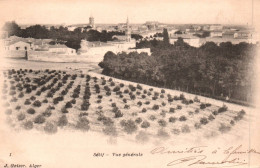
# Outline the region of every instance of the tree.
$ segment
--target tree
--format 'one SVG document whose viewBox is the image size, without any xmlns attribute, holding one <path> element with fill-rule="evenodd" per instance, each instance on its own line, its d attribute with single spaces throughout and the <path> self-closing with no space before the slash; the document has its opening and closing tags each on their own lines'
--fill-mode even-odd
<svg viewBox="0 0 260 168">
<path fill-rule="evenodd" d="M 163 31 L 163 41 L 165 45 L 169 45 L 169 37 L 167 29 L 164 28 Z"/>
<path fill-rule="evenodd" d="M 8 36 L 12 36 L 14 35 L 19 36 L 20 32 L 21 29 L 15 21 L 11 21 L 13 22 L 6 22 L 3 27 L 3 30 L 8 32 Z"/>
</svg>

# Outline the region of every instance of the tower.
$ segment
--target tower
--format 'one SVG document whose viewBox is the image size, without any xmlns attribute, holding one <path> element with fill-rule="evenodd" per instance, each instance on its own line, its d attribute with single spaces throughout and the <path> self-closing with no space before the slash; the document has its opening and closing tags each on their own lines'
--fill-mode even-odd
<svg viewBox="0 0 260 168">
<path fill-rule="evenodd" d="M 125 35 L 126 37 L 126 41 L 129 42 L 131 41 L 131 31 L 129 27 L 129 20 L 127 16 L 126 27 Z"/>
<path fill-rule="evenodd" d="M 94 17 L 92 16 L 90 16 L 89 19 L 89 26 L 91 26 L 94 30 L 95 26 L 94 21 Z"/>
</svg>

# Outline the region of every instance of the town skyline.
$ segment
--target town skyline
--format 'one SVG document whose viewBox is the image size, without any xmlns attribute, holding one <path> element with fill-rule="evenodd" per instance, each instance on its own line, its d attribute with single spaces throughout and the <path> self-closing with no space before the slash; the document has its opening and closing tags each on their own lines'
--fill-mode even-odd
<svg viewBox="0 0 260 168">
<path fill-rule="evenodd" d="M 37 1 L 37 3 L 30 0 L 24 0 L 22 1 L 1 1 L 0 3 L 3 8 L 1 11 L 2 20 L 3 22 L 15 20 L 18 24 L 64 24 L 68 25 L 75 24 L 81 24 L 88 23 L 89 16 L 94 16 L 96 24 L 112 24 L 125 23 L 127 17 L 128 15 L 131 24 L 141 24 L 147 21 L 157 21 L 166 24 L 223 24 L 252 25 L 254 19 L 253 15 L 252 2 L 250 1 L 238 0 L 240 1 L 229 0 L 220 2 L 215 0 L 206 1 L 200 0 L 195 3 L 191 4 L 189 0 L 183 2 L 174 0 L 174 1 L 167 0 L 163 2 L 159 2 L 154 0 L 150 1 L 143 0 L 138 3 L 136 1 L 120 2 L 116 0 L 108 1 L 91 1 L 93 0 L 83 1 L 80 0 L 73 2 L 69 0 L 64 1 L 58 0 L 54 2 Z M 257 6 L 257 0 L 254 5 Z M 23 7 L 27 6 L 25 11 Z"/>
</svg>

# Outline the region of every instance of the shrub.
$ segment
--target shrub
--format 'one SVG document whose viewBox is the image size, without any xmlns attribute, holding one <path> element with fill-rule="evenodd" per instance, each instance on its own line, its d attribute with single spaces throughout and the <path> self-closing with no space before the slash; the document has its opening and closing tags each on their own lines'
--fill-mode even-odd
<svg viewBox="0 0 260 168">
<path fill-rule="evenodd" d="M 137 105 L 140 106 L 142 106 L 142 102 L 140 101 L 138 101 Z"/>
<path fill-rule="evenodd" d="M 106 92 L 106 95 L 109 96 L 111 95 L 111 92 Z"/>
<path fill-rule="evenodd" d="M 123 102 L 126 103 L 127 103 L 127 101 L 124 97 Z"/>
<path fill-rule="evenodd" d="M 21 106 L 17 105 L 15 109 L 19 111 L 21 108 Z"/>
<path fill-rule="evenodd" d="M 123 116 L 123 113 L 119 110 L 115 112 L 115 118 L 119 118 Z"/>
<path fill-rule="evenodd" d="M 24 103 L 26 105 L 32 104 L 31 103 L 30 99 L 26 99 Z"/>
<path fill-rule="evenodd" d="M 170 117 L 169 120 L 169 122 L 174 123 L 176 122 L 177 118 L 175 117 Z"/>
<path fill-rule="evenodd" d="M 137 129 L 137 127 L 134 121 L 130 119 L 128 120 L 127 120 L 125 124 L 123 129 L 127 134 L 131 134 L 135 132 Z"/>
<path fill-rule="evenodd" d="M 201 124 L 199 123 L 195 123 L 194 125 L 195 129 L 200 129 L 201 128 Z"/>
<path fill-rule="evenodd" d="M 146 95 L 143 95 L 141 96 L 143 100 L 144 99 L 146 98 Z"/>
<path fill-rule="evenodd" d="M 161 89 L 161 93 L 165 93 L 165 90 L 163 89 Z"/>
<path fill-rule="evenodd" d="M 88 131 L 90 128 L 89 124 L 89 120 L 86 118 L 82 118 L 84 117 L 80 118 L 79 119 L 76 125 L 76 128 L 81 130 L 84 131 Z"/>
<path fill-rule="evenodd" d="M 190 129 L 188 125 L 184 125 L 184 127 L 183 125 L 181 129 L 182 133 L 189 133 L 190 131 Z"/>
<path fill-rule="evenodd" d="M 215 117 L 211 114 L 210 116 L 209 114 L 208 120 L 210 120 L 211 121 L 215 119 Z"/>
<path fill-rule="evenodd" d="M 200 104 L 200 109 L 205 109 L 206 107 L 207 106 L 203 103 Z"/>
<path fill-rule="evenodd" d="M 193 102 L 198 102 L 199 104 L 200 101 L 196 95 L 193 100 L 195 101 Z"/>
<path fill-rule="evenodd" d="M 180 100 L 184 100 L 185 98 L 184 94 L 180 94 Z"/>
<path fill-rule="evenodd" d="M 205 117 L 204 117 L 200 119 L 200 123 L 204 125 L 206 125 L 208 123 L 208 119 Z"/>
<path fill-rule="evenodd" d="M 27 111 L 28 114 L 35 114 L 35 110 L 33 108 L 29 108 Z"/>
<path fill-rule="evenodd" d="M 146 101 L 145 104 L 148 105 L 150 104 L 150 101 Z"/>
<path fill-rule="evenodd" d="M 135 100 L 136 98 L 136 96 L 134 95 L 132 95 L 130 96 L 131 100 Z"/>
<path fill-rule="evenodd" d="M 225 133 L 231 130 L 231 127 L 222 123 L 221 124 L 219 128 L 219 130 L 221 133 Z"/>
<path fill-rule="evenodd" d="M 164 102 L 162 102 L 162 106 L 166 106 L 166 103 Z"/>
<path fill-rule="evenodd" d="M 112 107 L 116 107 L 116 103 L 112 103 L 111 105 Z"/>
<path fill-rule="evenodd" d="M 128 94 L 126 93 L 129 93 L 129 91 L 130 90 L 126 89 L 125 88 L 124 93 Z"/>
<path fill-rule="evenodd" d="M 9 95 L 15 95 L 16 93 L 16 91 L 15 90 L 11 90 L 9 93 Z"/>
<path fill-rule="evenodd" d="M 135 138 L 137 142 L 143 143 L 148 142 L 149 138 L 147 134 L 148 133 L 143 132 L 145 131 L 140 131 L 136 136 Z"/>
<path fill-rule="evenodd" d="M 20 98 L 24 97 L 24 93 L 22 92 L 20 92 L 18 96 Z"/>
<path fill-rule="evenodd" d="M 88 113 L 84 112 L 81 112 L 79 115 L 79 117 L 88 116 Z"/>
<path fill-rule="evenodd" d="M 186 116 L 181 116 L 179 119 L 179 121 L 186 121 L 187 120 Z"/>
<path fill-rule="evenodd" d="M 142 118 L 140 117 L 139 117 L 134 121 L 138 124 L 140 124 L 142 122 Z"/>
<path fill-rule="evenodd" d="M 124 107 L 124 109 L 129 109 L 130 107 L 130 106 L 126 104 Z"/>
<path fill-rule="evenodd" d="M 118 134 L 116 128 L 117 127 L 111 126 L 107 126 L 102 130 L 105 135 L 113 136 L 117 136 Z"/>
<path fill-rule="evenodd" d="M 17 116 L 18 121 L 21 121 L 25 119 L 26 117 L 24 113 L 19 113 Z"/>
<path fill-rule="evenodd" d="M 117 87 L 114 87 L 113 92 L 117 92 L 120 91 L 120 87 L 119 86 L 115 86 Z"/>
<path fill-rule="evenodd" d="M 205 107 L 210 107 L 212 105 L 209 103 L 204 104 L 207 106 Z"/>
<path fill-rule="evenodd" d="M 36 100 L 33 104 L 33 106 L 38 107 L 42 106 L 41 105 L 41 102 L 38 100 Z"/>
<path fill-rule="evenodd" d="M 167 123 L 165 120 L 161 119 L 159 120 L 158 121 L 159 126 L 164 127 L 168 124 Z"/>
<path fill-rule="evenodd" d="M 33 101 L 37 99 L 36 98 L 35 96 L 31 96 L 30 99 L 31 100 Z"/>
<path fill-rule="evenodd" d="M 103 117 L 103 119 L 102 120 L 104 125 L 106 126 L 110 126 L 114 124 L 114 122 L 111 118 L 107 117 Z"/>
<path fill-rule="evenodd" d="M 225 105 L 224 105 L 218 109 L 218 113 L 220 113 L 224 112 L 228 110 L 228 107 Z"/>
<path fill-rule="evenodd" d="M 45 99 L 41 102 L 44 103 L 48 103 L 48 101 L 49 100 Z"/>
<path fill-rule="evenodd" d="M 217 112 L 216 110 L 211 113 L 214 115 L 218 115 L 218 110 Z"/>
<path fill-rule="evenodd" d="M 68 124 L 68 120 L 66 116 L 67 115 L 63 115 L 60 117 L 59 118 L 57 125 L 61 127 L 66 126 Z"/>
<path fill-rule="evenodd" d="M 5 112 L 5 114 L 10 115 L 12 114 L 12 110 L 10 109 L 6 109 Z"/>
<path fill-rule="evenodd" d="M 123 127 L 126 125 L 126 120 L 125 119 L 120 121 L 120 126 Z"/>
<path fill-rule="evenodd" d="M 143 89 L 141 85 L 139 84 L 137 84 L 137 89 L 142 90 Z"/>
<path fill-rule="evenodd" d="M 57 126 L 54 124 L 50 122 L 47 122 L 44 127 L 44 131 L 49 134 L 53 134 L 57 132 Z"/>
<path fill-rule="evenodd" d="M 71 102 L 67 102 L 65 105 L 65 108 L 72 108 L 72 103 Z"/>
<path fill-rule="evenodd" d="M 180 130 L 178 129 L 173 129 L 172 132 L 173 134 L 178 135 L 180 134 Z"/>
<path fill-rule="evenodd" d="M 33 127 L 33 122 L 31 121 L 26 121 L 24 124 L 24 128 L 27 130 L 31 130 Z"/>
<path fill-rule="evenodd" d="M 162 129 L 159 129 L 157 133 L 157 136 L 161 138 L 169 138 L 170 136 L 167 132 Z"/>
<path fill-rule="evenodd" d="M 181 110 L 182 108 L 182 106 L 181 105 L 177 105 L 177 109 Z"/>
<path fill-rule="evenodd" d="M 199 113 L 199 109 L 196 109 L 195 112 L 195 114 L 198 114 Z"/>
<path fill-rule="evenodd" d="M 151 108 L 154 110 L 158 110 L 159 109 L 159 105 L 156 105 L 156 104 Z"/>
<path fill-rule="evenodd" d="M 115 86 L 115 83 L 112 81 L 110 85 L 111 86 Z"/>
<path fill-rule="evenodd" d="M 157 100 L 158 98 L 159 97 L 156 96 L 152 97 L 152 100 Z"/>
<path fill-rule="evenodd" d="M 64 106 L 61 110 L 62 114 L 63 112 L 64 114 L 69 112 Z"/>
<path fill-rule="evenodd" d="M 161 93 L 160 98 L 164 98 L 164 95 L 162 94 Z"/>
<path fill-rule="evenodd" d="M 35 117 L 37 118 L 34 119 L 34 123 L 39 124 L 41 124 L 45 122 L 45 119 L 43 115 L 39 115 Z"/>
<path fill-rule="evenodd" d="M 142 109 L 142 113 L 144 113 L 148 110 L 145 108 L 144 108 Z"/>
<path fill-rule="evenodd" d="M 119 87 L 124 87 L 124 84 L 122 83 L 118 84 L 121 86 Z"/>
<path fill-rule="evenodd" d="M 153 115 L 152 115 L 148 118 L 153 121 L 157 118 Z"/>
<path fill-rule="evenodd" d="M 232 119 L 230 122 L 230 123 L 232 126 L 236 124 L 235 123 Z"/>
</svg>

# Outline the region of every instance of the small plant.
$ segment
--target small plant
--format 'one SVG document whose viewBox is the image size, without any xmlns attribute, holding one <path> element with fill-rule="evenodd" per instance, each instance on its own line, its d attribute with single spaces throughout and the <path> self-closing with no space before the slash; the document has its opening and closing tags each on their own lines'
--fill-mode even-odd
<svg viewBox="0 0 260 168">
<path fill-rule="evenodd" d="M 206 104 L 202 103 L 200 105 L 200 109 L 205 109 L 206 108 Z"/>
<path fill-rule="evenodd" d="M 84 131 L 88 131 L 90 128 L 89 124 L 89 120 L 86 118 L 83 117 L 79 118 L 79 119 L 76 125 L 76 128 L 81 130 Z"/>
<path fill-rule="evenodd" d="M 143 89 L 141 85 L 139 84 L 137 84 L 137 89 L 142 90 Z"/>
<path fill-rule="evenodd" d="M 68 124 L 68 120 L 66 116 L 67 115 L 62 115 L 59 119 L 57 125 L 61 127 L 66 126 Z"/>
<path fill-rule="evenodd" d="M 57 132 L 57 126 L 54 124 L 50 122 L 47 122 L 44 127 L 44 131 L 49 134 L 53 134 Z"/>
<path fill-rule="evenodd" d="M 170 136 L 165 130 L 161 129 L 159 129 L 157 133 L 157 136 L 161 138 L 169 138 Z"/>
<path fill-rule="evenodd" d="M 45 122 L 45 119 L 43 115 L 39 115 L 35 117 L 37 118 L 34 119 L 34 123 L 39 124 L 41 124 Z"/>
<path fill-rule="evenodd" d="M 130 106 L 126 104 L 124 107 L 124 109 L 129 109 L 130 107 Z"/>
<path fill-rule="evenodd" d="M 45 99 L 41 102 L 44 103 L 48 103 L 48 101 L 49 100 Z"/>
<path fill-rule="evenodd" d="M 10 109 L 6 109 L 5 112 L 5 114 L 10 115 L 12 114 L 12 110 Z"/>
<path fill-rule="evenodd" d="M 216 110 L 211 113 L 216 116 L 217 114 L 218 116 L 218 110 L 217 112 Z"/>
<path fill-rule="evenodd" d="M 165 93 L 165 90 L 163 89 L 161 89 L 161 93 Z"/>
<path fill-rule="evenodd" d="M 137 129 L 137 127 L 134 121 L 130 119 L 128 120 L 127 120 L 125 124 L 123 129 L 127 134 L 131 134 L 135 132 Z"/>
<path fill-rule="evenodd" d="M 150 101 L 146 101 L 145 104 L 148 105 L 150 104 Z"/>
<path fill-rule="evenodd" d="M 138 101 L 137 105 L 140 106 L 142 106 L 142 102 L 140 101 Z"/>
<path fill-rule="evenodd" d="M 142 131 L 140 131 L 136 136 L 135 138 L 137 142 L 142 143 L 148 142 L 149 138 L 149 137 L 146 132 Z"/>
<path fill-rule="evenodd" d="M 199 104 L 200 101 L 196 95 L 193 100 L 195 101 L 193 102 L 198 102 Z"/>
<path fill-rule="evenodd" d="M 179 121 L 186 121 L 187 120 L 186 116 L 181 116 L 179 119 Z"/>
<path fill-rule="evenodd" d="M 38 107 L 42 106 L 41 105 L 41 102 L 38 100 L 36 100 L 33 104 L 33 106 Z"/>
<path fill-rule="evenodd" d="M 169 120 L 170 123 L 175 123 L 177 119 L 176 117 L 170 117 Z"/>
<path fill-rule="evenodd" d="M 156 117 L 153 115 L 152 115 L 148 118 L 152 121 L 156 120 Z"/>
<path fill-rule="evenodd" d="M 19 111 L 21 108 L 21 106 L 17 105 L 15 109 Z"/>
<path fill-rule="evenodd" d="M 33 127 L 33 122 L 31 121 L 26 121 L 23 126 L 25 126 L 23 127 L 27 130 L 31 130 Z"/>
<path fill-rule="evenodd" d="M 199 113 L 199 109 L 196 109 L 195 112 L 195 114 L 198 114 Z"/>
<path fill-rule="evenodd" d="M 211 114 L 210 116 L 209 114 L 208 120 L 211 121 L 215 119 L 215 117 Z"/>
<path fill-rule="evenodd" d="M 35 110 L 33 108 L 29 108 L 27 111 L 28 114 L 35 114 Z"/>
<path fill-rule="evenodd" d="M 224 105 L 218 109 L 218 113 L 222 113 L 228 110 L 228 107 L 225 105 Z"/>
<path fill-rule="evenodd" d="M 140 117 L 139 117 L 134 121 L 138 124 L 140 124 L 142 122 L 142 118 Z"/>
<path fill-rule="evenodd" d="M 156 104 L 151 108 L 154 110 L 158 110 L 159 109 L 159 105 L 156 105 Z"/>
<path fill-rule="evenodd" d="M 30 99 L 26 99 L 24 103 L 26 105 L 30 105 L 31 103 Z"/>
<path fill-rule="evenodd" d="M 178 129 L 173 129 L 172 132 L 173 134 L 178 135 L 180 134 L 180 130 Z"/>
<path fill-rule="evenodd" d="M 221 124 L 219 128 L 219 130 L 221 133 L 225 133 L 231 130 L 231 127 L 222 123 Z"/>
<path fill-rule="evenodd" d="M 199 123 L 195 123 L 194 125 L 195 129 L 200 129 L 201 128 L 201 124 Z"/>
<path fill-rule="evenodd" d="M 18 121 L 21 121 L 25 119 L 26 117 L 24 113 L 19 113 L 17 116 Z"/>
<path fill-rule="evenodd" d="M 158 121 L 159 126 L 164 127 L 166 127 L 167 123 L 165 120 L 161 119 L 159 120 Z"/>
<path fill-rule="evenodd" d="M 208 123 L 208 119 L 205 117 L 204 117 L 200 119 L 200 123 L 204 125 L 206 125 Z"/>
<path fill-rule="evenodd" d="M 181 105 L 177 105 L 177 109 L 181 110 L 182 108 L 182 106 Z"/>
<path fill-rule="evenodd" d="M 118 134 L 116 128 L 117 127 L 111 126 L 107 126 L 102 130 L 105 135 L 113 136 L 117 136 Z"/>
<path fill-rule="evenodd" d="M 183 125 L 181 129 L 182 133 L 189 133 L 190 131 L 190 129 L 188 125 L 184 125 L 184 127 Z"/>
<path fill-rule="evenodd" d="M 142 113 L 144 113 L 148 111 L 146 110 L 148 109 L 144 108 L 142 109 Z"/>
<path fill-rule="evenodd" d="M 115 118 L 118 118 L 123 117 L 123 113 L 119 110 L 115 112 Z"/>
</svg>

